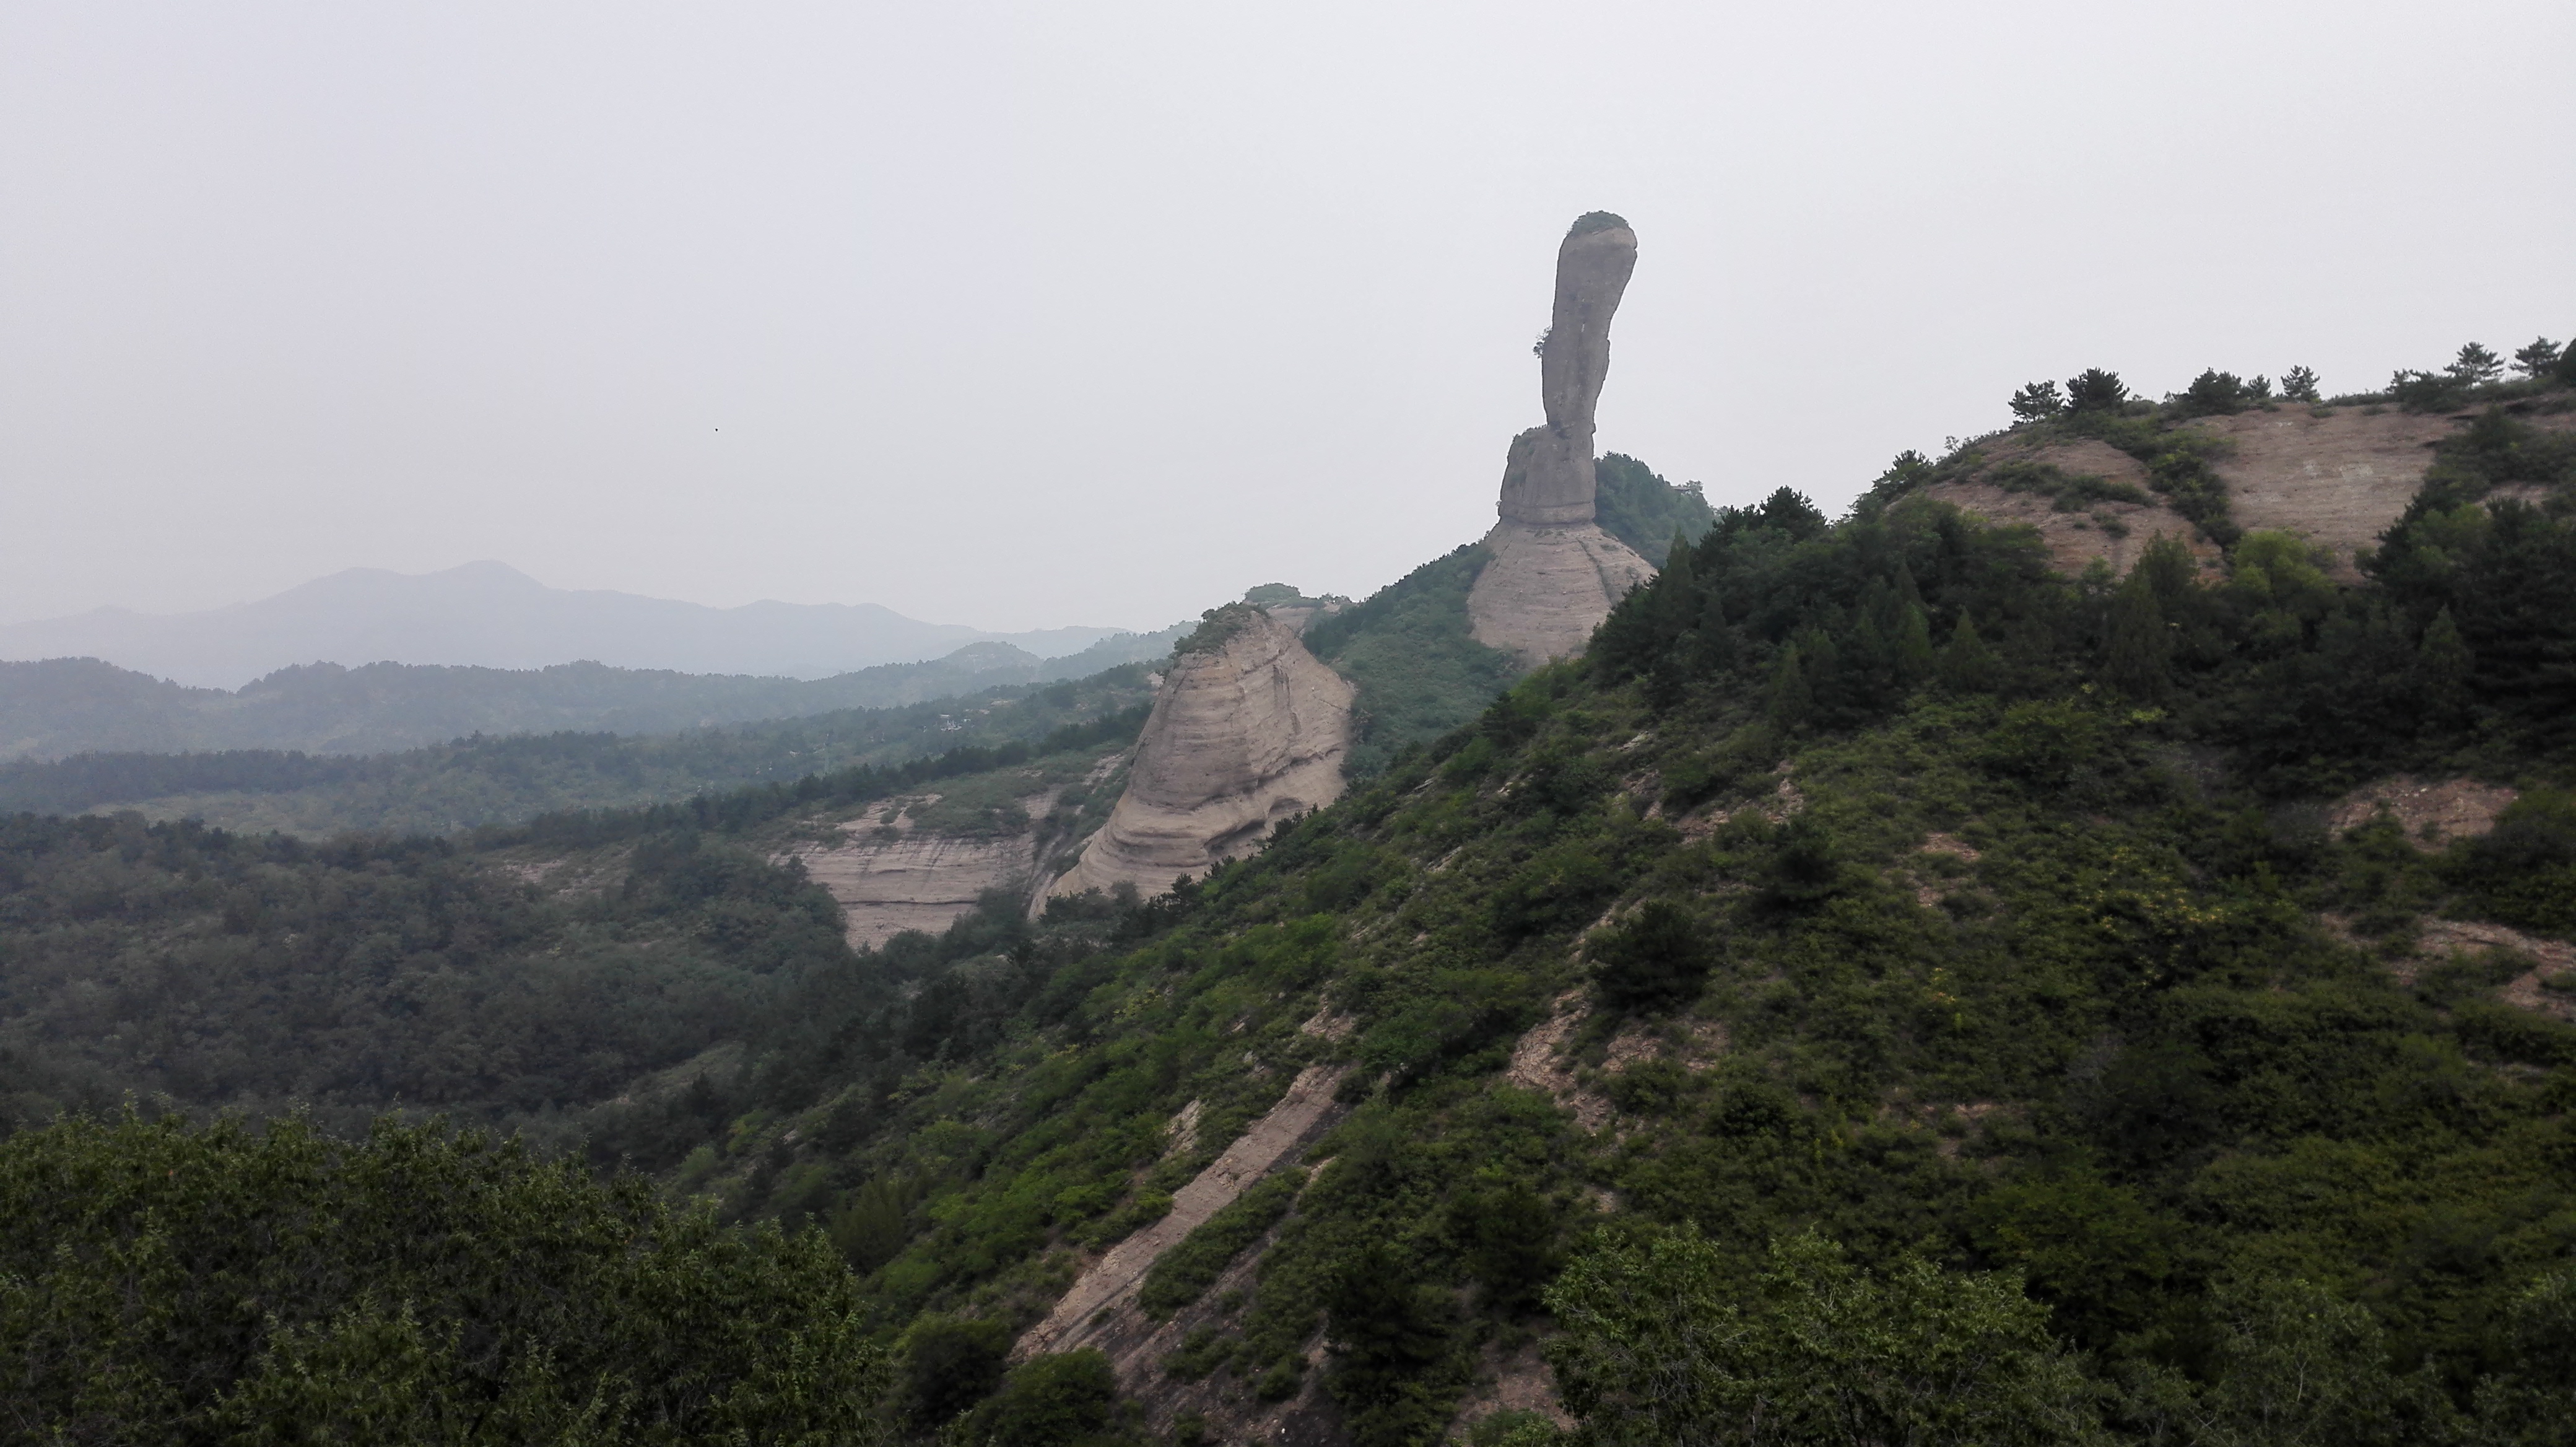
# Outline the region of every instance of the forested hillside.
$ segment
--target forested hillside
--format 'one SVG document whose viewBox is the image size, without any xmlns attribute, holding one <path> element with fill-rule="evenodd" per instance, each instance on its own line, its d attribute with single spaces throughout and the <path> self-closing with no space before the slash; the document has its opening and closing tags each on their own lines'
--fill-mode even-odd
<svg viewBox="0 0 2576 1447">
<path fill-rule="evenodd" d="M 1988 525 L 1925 491 L 1957 459 L 1906 460 L 1839 523 L 1791 491 L 1728 511 L 1611 616 L 1583 661 L 1544 668 L 1430 743 L 1386 747 L 1382 772 L 1245 859 L 1157 898 L 994 899 L 944 933 L 850 953 L 808 887 L 765 861 L 832 802 L 882 796 L 991 757 L 536 822 L 442 847 L 251 845 L 133 821 L 22 821 L 1 961 L 124 958 L 126 973 L 58 966 L 30 1041 L 79 1041 L 100 1083 L 162 1071 L 229 1028 L 198 982 L 305 960 L 285 1017 L 316 1038 L 367 988 L 399 1022 L 472 979 L 468 945 L 513 981 L 655 966 L 733 1012 L 636 1048 L 583 1080 L 633 1079 L 554 1128 L 737 1220 L 815 1229 L 855 1274 L 853 1329 L 888 1353 L 876 1423 L 919 1442 L 1471 1442 L 2562 1443 L 2576 1402 L 2576 469 L 2566 385 L 2469 383 L 2423 403 L 2476 408 L 2353 580 L 2293 536 L 2229 527 L 2225 490 L 2186 448 L 2193 405 L 2034 408 L 2027 428 L 2091 429 L 2155 452 L 2218 562 L 2166 537 L 2128 574 L 2058 572 L 2030 529 Z M 318 947 L 326 890 L 382 901 L 353 918 L 483 920 L 442 946 Z M 1357 654 L 1374 632 L 1340 620 L 1461 584 L 1466 552 L 1309 632 L 1322 657 Z M 96 1127 L 54 1126 L 0 1143 L 0 1167 L 91 1148 Z M 1420 716 L 1476 682 L 1455 640 L 1427 650 Z M 566 1044 L 535 1037 L 447 1057 L 570 1072 Z M 464 1075 L 449 1097 L 489 1113 L 512 1098 Z M 48 1278 L 109 1298 L 105 1263 Z M 2407 802 L 2432 795 L 2487 801 L 2437 817 Z M 1391 719 L 1408 695 L 1353 669 Z M 162 965 L 184 918 L 193 968 Z"/>
<path fill-rule="evenodd" d="M 1590 665 L 1555 668 L 1262 854 L 1147 910 L 961 923 L 931 984 L 904 1010 L 812 1000 L 802 1036 L 735 1102 L 768 1122 L 691 1154 L 682 1176 L 752 1214 L 812 1215 L 833 1226 L 891 1326 L 925 1310 L 1014 1333 L 1320 1066 L 1348 1111 L 1301 1155 L 1321 1167 L 1190 1231 L 1145 1281 L 1121 1376 L 1182 1432 L 1328 1417 L 1366 1443 L 1436 1436 L 1484 1374 L 1532 1373 L 1535 1341 L 1601 1440 L 1668 1441 L 1767 1410 L 1799 1423 L 1789 1440 L 2427 1440 L 2555 1440 L 2576 1194 L 2566 964 L 2576 840 L 2556 658 L 2576 647 L 2576 609 L 2523 608 L 2576 587 L 2576 541 L 2557 444 L 2498 413 L 2452 447 L 2360 587 L 2339 587 L 2288 541 L 2248 535 L 2218 580 L 2159 548 L 2130 580 L 2052 574 L 2035 540 L 1889 489 L 1837 526 L 1790 494 L 1733 514 L 1605 627 Z M 2387 818 L 2327 829 L 2325 793 L 2406 767 L 2489 778 L 2520 793 L 2489 831 L 2427 840 Z M 1545 1439 L 1543 1420 L 1495 1417 L 1486 1432 Z"/>
</svg>

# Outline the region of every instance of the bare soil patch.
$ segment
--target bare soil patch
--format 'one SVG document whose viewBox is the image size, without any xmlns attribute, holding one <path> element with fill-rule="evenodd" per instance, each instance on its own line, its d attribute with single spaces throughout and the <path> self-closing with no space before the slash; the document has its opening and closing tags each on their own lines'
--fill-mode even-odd
<svg viewBox="0 0 2576 1447">
<path fill-rule="evenodd" d="M 2517 798 L 2516 790 L 2463 778 L 2434 781 L 2401 774 L 2357 789 L 2336 801 L 2329 809 L 2328 825 L 2338 833 L 2369 823 L 2383 808 L 2395 816 L 2410 842 L 2421 848 L 2438 848 L 2442 841 L 2485 834 L 2493 828 L 2498 815 Z"/>
</svg>

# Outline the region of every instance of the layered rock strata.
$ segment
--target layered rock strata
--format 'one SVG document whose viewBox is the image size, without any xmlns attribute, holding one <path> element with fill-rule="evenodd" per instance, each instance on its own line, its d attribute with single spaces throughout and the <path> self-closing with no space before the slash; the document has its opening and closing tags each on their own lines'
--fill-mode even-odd
<svg viewBox="0 0 2576 1447">
<path fill-rule="evenodd" d="M 1034 892 L 1044 862 L 1065 840 L 1051 829 L 1062 787 L 1031 792 L 1014 800 L 1021 827 L 963 832 L 920 822 L 941 802 L 936 792 L 897 798 L 834 825 L 834 838 L 802 844 L 781 857 L 795 859 L 843 907 L 847 940 L 855 948 L 875 947 L 908 930 L 937 934 L 974 907 L 986 891 L 1005 890 L 1024 897 Z M 1097 786 L 1123 761 L 1120 753 L 1100 759 L 1084 785 Z"/>
<path fill-rule="evenodd" d="M 2334 572 L 2348 582 L 2359 578 L 2354 556 L 2397 521 L 2412 501 L 2434 457 L 2434 447 L 2466 424 L 2470 414 L 2422 415 L 2362 408 L 2279 407 L 2193 421 L 2189 427 L 2223 442 L 2212 464 L 2227 489 L 2230 519 L 2241 528 L 2286 531 L 2328 551 Z M 2147 468 L 2135 458 L 2096 440 L 2054 438 L 2038 441 L 2009 434 L 1979 447 L 1987 464 L 1964 480 L 1934 485 L 1925 494 L 1998 522 L 2028 524 L 2039 532 L 2057 569 L 2076 574 L 2097 558 L 2124 574 L 2153 537 L 2177 537 L 2209 567 L 2218 565 L 2221 552 L 2153 490 Z M 2125 486 L 2138 501 L 2105 500 L 2063 506 L 2041 491 L 2011 491 L 1993 479 L 2015 462 L 2053 466 L 2073 478 L 2090 477 Z M 2544 430 L 2576 429 L 2576 414 L 2560 413 L 2526 419 Z"/>
<path fill-rule="evenodd" d="M 1078 863 L 1049 892 L 1059 894 L 1130 883 L 1149 894 L 1169 888 L 1180 875 L 1200 876 L 1225 859 L 1247 854 L 1275 823 L 1332 802 L 1343 791 L 1342 763 L 1349 741 L 1354 686 L 1312 656 L 1291 629 L 1257 608 L 1244 609 L 1231 635 L 1203 651 L 1180 654 L 1160 687 L 1124 791 L 1106 824 L 1089 840 Z"/>
<path fill-rule="evenodd" d="M 1517 435 L 1510 445 L 1497 508 L 1499 521 L 1483 541 L 1492 555 L 1470 593 L 1469 610 L 1476 640 L 1515 653 L 1532 664 L 1578 652 L 1625 591 L 1653 575 L 1653 566 L 1596 525 L 1595 416 L 1609 361 L 1608 329 L 1635 265 L 1637 238 L 1622 219 L 1594 212 L 1578 220 L 1559 248 L 1551 325 L 1539 349 L 1545 424 Z"/>
</svg>

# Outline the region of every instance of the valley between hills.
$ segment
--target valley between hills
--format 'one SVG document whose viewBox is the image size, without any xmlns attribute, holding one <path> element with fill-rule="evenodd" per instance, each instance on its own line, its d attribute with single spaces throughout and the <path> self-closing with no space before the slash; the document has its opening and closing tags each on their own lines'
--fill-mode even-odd
<svg viewBox="0 0 2576 1447">
<path fill-rule="evenodd" d="M 1724 508 L 1594 440 L 1612 322 L 1639 255 L 1626 221 L 1592 212 L 1561 242 L 1536 425 L 1507 444 L 1493 530 L 1358 601 L 1269 584 L 1098 668 L 983 654 L 812 683 L 597 676 L 463 680 L 519 710 L 574 685 L 652 715 L 337 746 L 307 706 L 299 739 L 135 734 L 251 712 L 73 665 L 91 713 L 12 705 L 28 756 L 1 774 L 0 979 L 1 1423 L 27 1441 L 251 1440 L 1040 1443 L 2564 1443 L 2576 1397 L 2576 347 L 2461 357 L 2366 394 L 2216 371 L 2157 401 L 2099 369 L 2021 389 L 2012 428 L 1897 460 L 1839 520 L 1790 489 Z M 752 712 L 688 715 L 722 690 Z"/>
</svg>

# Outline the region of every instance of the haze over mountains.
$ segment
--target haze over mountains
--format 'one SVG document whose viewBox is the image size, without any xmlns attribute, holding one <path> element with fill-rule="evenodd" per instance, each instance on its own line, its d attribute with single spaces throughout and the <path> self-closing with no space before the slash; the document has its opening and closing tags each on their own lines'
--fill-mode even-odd
<svg viewBox="0 0 2576 1447">
<path fill-rule="evenodd" d="M 609 591 L 554 589 L 499 561 L 482 561 L 417 576 L 370 568 L 349 569 L 253 602 L 193 613 L 154 616 L 119 608 L 0 626 L 0 660 L 91 657 L 190 686 L 234 689 L 283 668 L 318 663 L 358 666 L 382 662 L 522 669 L 589 660 L 616 668 L 818 679 L 869 667 L 937 658 L 970 643 L 1002 641 L 1045 660 L 1072 654 L 1127 630 L 1083 625 L 1009 634 L 915 620 L 874 604 L 793 604 L 766 600 L 728 609 Z"/>
</svg>

